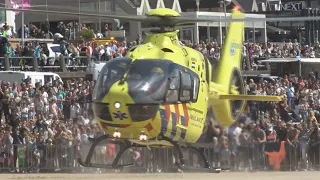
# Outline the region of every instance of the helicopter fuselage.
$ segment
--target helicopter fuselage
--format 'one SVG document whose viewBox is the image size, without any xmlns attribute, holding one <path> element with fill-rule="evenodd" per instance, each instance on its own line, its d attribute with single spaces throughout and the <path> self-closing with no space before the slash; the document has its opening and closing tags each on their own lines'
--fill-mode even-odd
<svg viewBox="0 0 320 180">
<path fill-rule="evenodd" d="M 181 20 L 180 14 L 170 9 L 159 8 L 146 13 L 151 18 L 147 21 L 160 25 L 160 34 L 148 34 L 144 43 L 131 48 L 125 57 L 111 60 L 101 69 L 93 94 L 94 114 L 101 127 L 109 133 L 92 140 L 92 145 L 85 161 L 77 160 L 83 167 L 99 167 L 117 169 L 133 165 L 132 163 L 119 165 L 120 158 L 126 150 L 136 147 L 174 147 L 179 160 L 174 163 L 177 168 L 187 170 L 181 147 L 190 148 L 198 152 L 203 162 L 206 171 L 216 170 L 212 168 L 206 156 L 205 147 L 213 141 L 210 136 L 201 137 L 206 131 L 206 121 L 213 117 L 222 125 L 229 126 L 235 122 L 244 109 L 246 100 L 261 101 L 281 101 L 281 97 L 273 96 L 259 96 L 247 95 L 241 76 L 241 68 L 244 28 L 244 22 L 237 21 L 229 24 L 227 36 L 223 48 L 221 58 L 215 63 L 211 63 L 198 51 L 181 45 L 177 36 L 179 31 L 164 32 L 166 26 L 178 25 Z M 120 145 L 119 150 L 112 164 L 97 164 L 91 163 L 95 147 L 105 140 L 109 143 Z M 244 14 L 237 10 L 232 13 L 232 19 L 244 18 Z M 159 19 L 163 21 L 149 21 L 153 19 Z M 208 127 L 211 125 L 209 121 Z"/>
<path fill-rule="evenodd" d="M 164 136 L 176 141 L 183 141 L 189 143 L 193 143 L 197 142 L 202 133 L 206 118 L 208 106 L 209 81 L 211 75 L 208 69 L 209 64 L 200 52 L 179 44 L 177 36 L 177 31 L 160 34 L 149 34 L 144 44 L 134 47 L 128 51 L 126 57 L 112 60 L 101 70 L 95 91 L 94 104 L 94 108 L 95 116 L 102 127 L 111 134 L 115 132 L 119 132 L 120 138 L 129 139 L 139 139 L 143 133 L 150 139 L 154 139 L 160 136 Z"/>
</svg>

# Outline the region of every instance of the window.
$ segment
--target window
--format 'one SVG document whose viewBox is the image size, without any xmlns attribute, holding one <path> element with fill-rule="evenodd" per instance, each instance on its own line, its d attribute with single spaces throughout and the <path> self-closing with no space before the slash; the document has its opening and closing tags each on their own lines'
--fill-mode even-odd
<svg viewBox="0 0 320 180">
<path fill-rule="evenodd" d="M 180 82 L 180 67 L 174 64 L 170 67 L 170 72 L 171 72 L 169 76 L 169 84 L 168 89 L 166 95 L 165 103 L 177 103 L 179 100 Z"/>
<path fill-rule="evenodd" d="M 60 53 L 61 51 L 60 50 L 60 46 L 51 46 L 50 49 L 55 53 Z"/>
<path fill-rule="evenodd" d="M 181 83 L 180 100 L 182 102 L 189 101 L 191 100 L 191 96 L 192 84 L 191 75 L 189 73 L 185 72 L 181 72 Z"/>
<path fill-rule="evenodd" d="M 114 83 L 122 79 L 125 73 L 128 69 L 131 59 L 127 58 L 120 58 L 122 59 L 113 60 L 109 62 L 101 69 L 93 95 L 93 100 L 96 101 L 101 101 L 104 97 L 109 91 L 109 90 Z"/>
<path fill-rule="evenodd" d="M 192 97 L 192 101 L 197 101 L 199 88 L 199 82 L 200 84 L 199 79 L 200 78 L 194 77 L 193 82 L 193 88 Z"/>
<path fill-rule="evenodd" d="M 169 78 L 168 89 L 166 94 L 165 103 L 172 104 L 177 103 L 196 102 L 198 97 L 200 83 L 199 76 L 191 70 L 182 66 L 175 64 L 173 64 L 169 69 Z"/>
<path fill-rule="evenodd" d="M 132 98 L 137 104 L 141 103 L 146 104 L 159 104 L 163 102 L 167 88 L 168 80 L 168 68 L 172 62 L 167 60 L 149 60 L 145 59 L 143 60 L 137 60 L 133 62 L 130 66 L 129 70 L 125 79 L 128 84 L 129 88 L 129 93 Z"/>
</svg>

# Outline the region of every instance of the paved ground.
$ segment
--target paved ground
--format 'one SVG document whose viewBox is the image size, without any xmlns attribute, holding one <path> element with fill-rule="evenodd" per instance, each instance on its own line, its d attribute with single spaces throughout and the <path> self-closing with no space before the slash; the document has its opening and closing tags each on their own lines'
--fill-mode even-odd
<svg viewBox="0 0 320 180">
<path fill-rule="evenodd" d="M 163 174 L 0 174 L 0 179 L 15 180 L 58 180 L 62 179 L 69 180 L 105 180 L 109 179 L 114 180 L 139 180 L 150 179 L 160 180 L 164 179 L 185 180 L 231 180 L 291 180 L 314 180 L 320 177 L 320 172 L 270 172 L 262 173 L 258 172 L 252 173 L 239 173 L 225 172 L 219 174 L 197 173 Z"/>
</svg>

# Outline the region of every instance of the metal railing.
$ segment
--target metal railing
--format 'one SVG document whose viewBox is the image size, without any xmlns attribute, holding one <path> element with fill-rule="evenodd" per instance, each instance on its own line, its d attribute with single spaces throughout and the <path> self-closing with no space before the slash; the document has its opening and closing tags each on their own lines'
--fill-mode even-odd
<svg viewBox="0 0 320 180">
<path fill-rule="evenodd" d="M 89 63 L 93 61 L 99 61 L 99 58 L 98 58 L 94 56 L 84 56 L 70 57 L 61 55 L 57 58 L 48 58 L 48 59 L 44 61 L 34 55 L 31 57 L 8 57 L 6 54 L 4 57 L 0 57 L 0 69 L 5 71 L 12 70 L 25 70 L 27 69 L 41 72 L 42 71 L 60 72 L 77 71 L 85 71 Z"/>
<path fill-rule="evenodd" d="M 59 170 L 67 172 L 83 172 L 92 171 L 94 168 L 83 168 L 77 163 L 77 158 L 85 159 L 91 144 L 69 145 L 29 145 L 15 145 L 11 148 L 1 145 L 2 148 L 7 147 L 0 154 L 0 170 L 3 172 L 17 170 L 21 172 L 51 172 Z M 256 170 L 263 171 L 276 169 L 267 152 L 280 152 L 281 146 L 279 142 L 272 143 L 250 144 L 222 146 L 213 146 L 207 147 L 205 151 L 210 163 L 213 167 L 219 167 L 233 171 L 241 171 Z M 143 172 L 144 171 L 159 172 L 171 172 L 174 167 L 174 163 L 176 158 L 176 153 L 173 149 L 153 148 L 132 148 L 123 155 L 120 161 L 121 164 L 133 163 L 135 165 L 126 171 Z M 283 151 L 284 156 L 274 160 L 280 162 L 279 170 L 285 171 L 306 170 L 312 170 L 319 169 L 320 165 L 320 156 L 319 148 L 320 144 L 311 145 L 304 143 L 292 143 L 294 144 L 285 143 Z M 94 158 L 90 161 L 93 163 L 111 163 L 115 156 L 118 148 L 115 144 L 114 146 L 106 145 L 97 147 L 94 153 Z M 184 149 L 183 153 L 186 161 L 186 166 L 197 168 L 202 167 L 203 163 L 197 153 Z M 108 172 L 108 170 L 98 169 L 99 171 Z"/>
</svg>

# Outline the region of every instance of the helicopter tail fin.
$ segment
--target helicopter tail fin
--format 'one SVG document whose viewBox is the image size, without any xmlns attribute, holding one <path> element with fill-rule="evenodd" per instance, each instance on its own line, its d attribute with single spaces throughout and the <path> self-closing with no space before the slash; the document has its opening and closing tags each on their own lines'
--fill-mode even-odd
<svg viewBox="0 0 320 180">
<path fill-rule="evenodd" d="M 225 84 L 230 82 L 231 76 L 235 68 L 240 70 L 242 57 L 243 44 L 244 22 L 242 21 L 238 21 L 234 22 L 230 22 L 229 25 L 228 32 L 223 46 L 223 50 L 218 66 L 214 81 L 219 84 Z M 239 19 L 244 18 L 244 14 L 239 11 L 235 10 L 232 14 L 232 19 Z M 227 88 L 226 91 L 228 90 Z"/>
<path fill-rule="evenodd" d="M 215 83 L 211 83 L 210 90 L 212 92 L 216 90 L 223 96 L 214 97 L 215 93 L 212 93 L 212 99 L 211 104 L 216 118 L 220 124 L 228 126 L 235 122 L 241 114 L 245 107 L 245 100 L 232 100 L 238 98 L 242 99 L 244 97 L 238 97 L 246 94 L 246 93 L 241 75 L 241 63 L 242 57 L 243 45 L 244 21 L 235 21 L 230 23 L 227 35 L 223 47 L 223 51 L 217 66 L 213 81 Z M 232 14 L 232 19 L 244 18 L 244 14 L 239 11 L 235 10 Z M 238 92 L 237 87 L 240 87 Z M 235 78 L 238 81 L 234 81 Z M 219 101 L 215 100 L 219 98 Z"/>
</svg>

